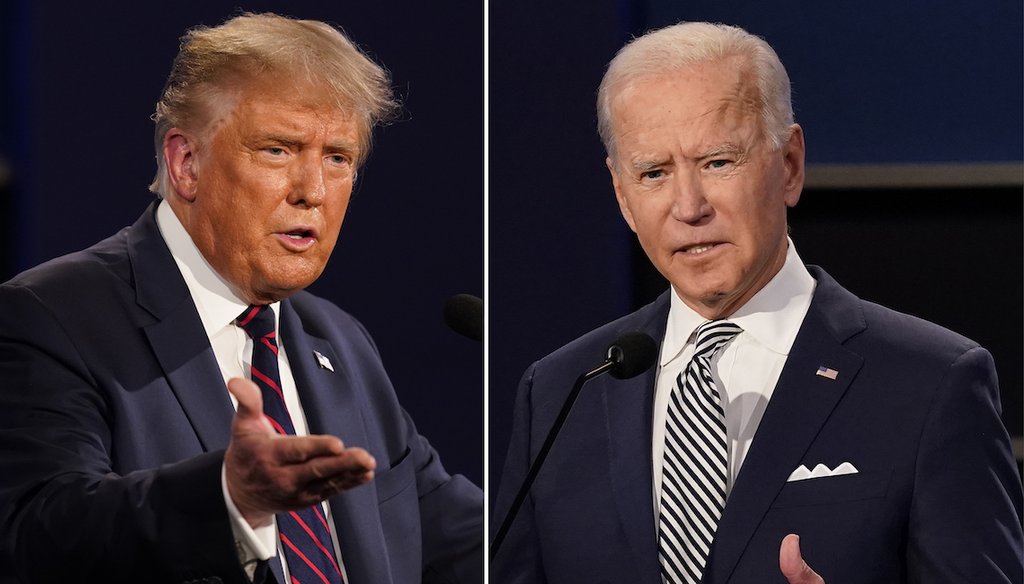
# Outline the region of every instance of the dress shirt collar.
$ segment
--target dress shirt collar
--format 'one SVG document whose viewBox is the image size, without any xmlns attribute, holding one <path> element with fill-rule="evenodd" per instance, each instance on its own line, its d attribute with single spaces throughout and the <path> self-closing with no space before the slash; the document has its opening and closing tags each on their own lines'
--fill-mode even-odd
<svg viewBox="0 0 1024 584">
<path fill-rule="evenodd" d="M 249 305 L 235 293 L 231 285 L 219 275 L 203 256 L 167 202 L 163 200 L 159 205 L 156 218 L 158 227 L 181 273 L 196 307 L 208 338 L 211 338 L 225 327 L 230 325 Z M 271 304 L 277 325 L 279 302 Z"/>
<path fill-rule="evenodd" d="M 744 333 L 772 351 L 781 355 L 788 355 L 807 310 L 815 287 L 815 282 L 800 259 L 791 240 L 787 240 L 788 248 L 785 263 L 777 274 L 745 304 L 727 319 L 742 328 Z M 666 332 L 659 365 L 664 366 L 680 355 L 698 326 L 707 320 L 685 304 L 673 290 Z"/>
</svg>

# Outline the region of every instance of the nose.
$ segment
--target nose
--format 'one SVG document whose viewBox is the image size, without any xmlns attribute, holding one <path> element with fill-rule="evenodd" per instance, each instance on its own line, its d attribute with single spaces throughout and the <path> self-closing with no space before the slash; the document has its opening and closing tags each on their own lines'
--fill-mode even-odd
<svg viewBox="0 0 1024 584">
<path fill-rule="evenodd" d="M 318 207 L 324 203 L 326 196 L 326 186 L 323 166 L 318 156 L 305 156 L 300 164 L 296 165 L 291 180 L 291 190 L 289 194 L 289 202 L 294 205 L 309 207 Z"/>
<path fill-rule="evenodd" d="M 673 184 L 671 215 L 675 220 L 692 225 L 700 225 L 710 220 L 714 213 L 714 209 L 707 198 L 705 188 L 697 173 L 678 173 Z"/>
</svg>

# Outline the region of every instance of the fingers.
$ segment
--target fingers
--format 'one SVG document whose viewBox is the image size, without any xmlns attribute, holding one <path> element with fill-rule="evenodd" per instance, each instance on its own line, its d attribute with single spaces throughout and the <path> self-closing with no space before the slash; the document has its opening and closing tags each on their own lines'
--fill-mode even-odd
<svg viewBox="0 0 1024 584">
<path fill-rule="evenodd" d="M 308 507 L 334 495 L 365 483 L 373 478 L 377 461 L 363 448 L 348 448 L 336 437 L 323 435 L 297 436 L 277 434 L 263 413 L 261 393 L 257 385 L 246 379 L 236 378 L 228 381 L 228 389 L 238 402 L 232 429 L 232 438 L 225 455 L 225 475 L 230 499 L 252 526 L 266 524 L 274 513 Z"/>
<path fill-rule="evenodd" d="M 362 484 L 372 479 L 376 464 L 375 459 L 362 448 L 344 448 L 341 441 L 336 438 L 328 436 L 310 436 L 306 437 L 288 437 L 278 441 L 278 445 L 285 445 L 279 460 L 282 467 L 292 474 L 297 489 L 319 494 L 321 499 Z"/>
<path fill-rule="evenodd" d="M 232 499 L 238 508 L 264 514 L 307 507 L 344 491 L 366 483 L 373 478 L 377 461 L 362 448 L 344 448 L 337 438 L 326 436 L 272 436 L 253 444 L 254 440 L 235 439 L 229 449 L 225 459 L 226 475 Z M 247 446 L 246 451 L 238 448 Z"/>
<path fill-rule="evenodd" d="M 236 412 L 245 417 L 251 417 L 257 414 L 262 415 L 262 400 L 260 391 L 257 385 L 251 381 L 240 377 L 236 377 L 229 380 L 227 384 L 228 391 L 237 399 L 237 407 Z"/>
<path fill-rule="evenodd" d="M 341 455 L 330 457 L 323 457 L 309 461 L 305 471 L 310 473 L 304 477 L 307 481 L 310 490 L 318 492 L 323 499 L 334 495 L 367 482 L 373 478 L 376 465 L 375 459 L 367 452 L 361 448 L 349 448 Z"/>
<path fill-rule="evenodd" d="M 227 385 L 228 391 L 237 399 L 237 405 L 235 419 L 233 426 L 236 431 L 257 431 L 274 433 L 273 428 L 265 418 L 263 411 L 262 396 L 258 386 L 251 381 L 243 378 L 232 378 Z"/>
<path fill-rule="evenodd" d="M 345 448 L 341 440 L 332 436 L 316 436 L 279 436 L 270 447 L 270 462 L 293 472 L 298 483 L 321 482 L 368 475 L 367 480 L 371 478 L 377 462 L 368 452 L 361 448 Z"/>
<path fill-rule="evenodd" d="M 800 537 L 795 534 L 789 534 L 782 541 L 780 548 L 779 567 L 789 584 L 824 584 L 823 579 L 811 569 L 802 557 L 799 544 Z"/>
<path fill-rule="evenodd" d="M 282 464 L 300 464 L 308 460 L 318 457 L 327 457 L 340 455 L 346 452 L 343 442 L 334 436 L 322 435 L 314 435 L 310 436 L 283 436 L 275 444 L 275 458 Z"/>
</svg>

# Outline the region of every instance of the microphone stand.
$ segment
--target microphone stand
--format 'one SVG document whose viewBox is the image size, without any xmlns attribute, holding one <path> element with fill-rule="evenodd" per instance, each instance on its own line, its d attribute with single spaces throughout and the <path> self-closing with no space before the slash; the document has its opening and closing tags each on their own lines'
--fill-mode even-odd
<svg viewBox="0 0 1024 584">
<path fill-rule="evenodd" d="M 489 553 L 489 561 L 493 561 L 512 524 L 531 487 L 559 432 L 585 383 L 615 367 L 622 359 L 622 350 L 614 346 L 609 352 L 609 357 L 602 365 L 578 377 L 572 389 L 566 399 L 536 458 L 529 469 L 528 473 L 496 535 L 490 546 Z"/>
</svg>

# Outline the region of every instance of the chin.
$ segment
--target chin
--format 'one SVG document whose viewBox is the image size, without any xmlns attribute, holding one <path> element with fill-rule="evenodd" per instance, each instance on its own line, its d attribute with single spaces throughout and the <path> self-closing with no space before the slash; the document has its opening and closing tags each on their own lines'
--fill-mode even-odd
<svg viewBox="0 0 1024 584">
<path fill-rule="evenodd" d="M 310 286 L 316 279 L 315 277 L 313 278 L 305 278 L 297 280 L 289 280 L 275 283 L 274 289 L 276 294 L 281 298 L 284 298 L 292 295 Z"/>
<path fill-rule="evenodd" d="M 726 296 L 731 288 L 723 279 L 714 275 L 703 273 L 688 273 L 676 275 L 669 279 L 677 290 L 685 292 L 688 298 L 698 299 L 702 302 L 711 302 Z"/>
<path fill-rule="evenodd" d="M 306 288 L 316 280 L 319 273 L 313 276 L 307 275 L 283 278 L 279 272 L 275 277 L 263 279 L 260 287 L 257 293 L 261 300 L 268 302 L 273 302 L 282 300 Z"/>
</svg>

